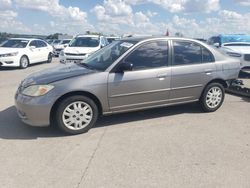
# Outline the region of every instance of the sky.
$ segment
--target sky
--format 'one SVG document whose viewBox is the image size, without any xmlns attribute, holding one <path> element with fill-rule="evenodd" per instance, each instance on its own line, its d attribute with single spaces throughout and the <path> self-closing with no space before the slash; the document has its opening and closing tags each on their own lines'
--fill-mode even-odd
<svg viewBox="0 0 250 188">
<path fill-rule="evenodd" d="M 171 36 L 178 32 L 188 37 L 193 37 L 206 38 L 213 35 L 220 34 L 250 34 L 250 0 L 0 0 L 0 32 L 5 32 L 27 34 L 41 34 L 45 35 L 59 32 L 72 35 L 85 33 L 87 31 L 100 32 L 108 35 L 111 34 L 119 35 L 128 34 L 154 35 L 163 35 L 168 30 Z"/>
</svg>

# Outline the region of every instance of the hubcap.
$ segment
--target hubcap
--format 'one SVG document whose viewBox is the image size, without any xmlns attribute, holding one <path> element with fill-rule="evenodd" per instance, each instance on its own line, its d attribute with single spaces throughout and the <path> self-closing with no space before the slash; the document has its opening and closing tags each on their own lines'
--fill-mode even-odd
<svg viewBox="0 0 250 188">
<path fill-rule="evenodd" d="M 21 60 L 22 67 L 27 67 L 28 66 L 28 62 L 27 58 L 23 57 Z"/>
<path fill-rule="evenodd" d="M 215 108 L 219 106 L 222 100 L 222 92 L 221 88 L 217 87 L 212 87 L 208 92 L 206 98 L 206 103 L 209 108 Z"/>
<path fill-rule="evenodd" d="M 62 116 L 64 125 L 68 128 L 72 130 L 79 130 L 84 128 L 88 126 L 91 121 L 93 117 L 93 113 L 92 109 L 90 105 L 86 103 L 81 101 L 76 101 L 78 102 L 74 102 L 68 105 L 63 112 Z"/>
</svg>

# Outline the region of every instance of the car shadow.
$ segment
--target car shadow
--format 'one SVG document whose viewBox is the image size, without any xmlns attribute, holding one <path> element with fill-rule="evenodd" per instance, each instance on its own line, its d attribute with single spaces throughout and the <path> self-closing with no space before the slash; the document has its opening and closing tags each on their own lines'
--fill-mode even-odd
<svg viewBox="0 0 250 188">
<path fill-rule="evenodd" d="M 25 70 L 18 67 L 1 67 L 0 65 L 0 72 L 3 71 L 10 71 L 21 70 Z M 35 66 L 39 66 L 40 65 L 46 64 L 46 62 L 40 62 L 38 63 L 30 64 L 27 68 Z"/>
<path fill-rule="evenodd" d="M 60 131 L 52 127 L 32 127 L 25 124 L 21 121 L 16 112 L 16 108 L 12 106 L 0 112 L 0 139 L 36 139 L 40 137 L 55 137 L 64 136 Z"/>
<path fill-rule="evenodd" d="M 192 103 L 188 104 L 173 106 L 159 108 L 144 110 L 132 112 L 117 114 L 112 115 L 110 116 L 106 116 L 100 117 L 95 127 L 95 128 L 107 126 L 116 125 L 137 121 L 145 120 L 154 119 L 160 118 L 166 116 L 171 116 L 179 114 L 185 114 L 189 113 L 193 114 L 202 113 L 200 106 L 196 103 Z"/>
<path fill-rule="evenodd" d="M 250 98 L 248 97 L 242 97 L 242 100 L 246 102 L 249 102 L 250 104 Z"/>
<path fill-rule="evenodd" d="M 242 70 L 241 70 L 239 74 L 239 78 L 244 79 L 242 78 L 246 79 L 250 79 L 250 69 L 244 69 Z"/>
<path fill-rule="evenodd" d="M 17 114 L 14 106 L 12 106 L 0 112 L 0 139 L 18 139 L 23 140 L 35 139 L 43 137 L 48 138 L 53 137 L 57 137 L 70 136 L 65 134 L 57 129 L 57 128 L 52 126 L 48 127 L 35 127 L 29 126 L 23 123 L 19 118 Z M 195 104 L 188 104 L 186 105 L 174 106 L 141 111 L 126 113 L 100 117 L 95 127 L 93 128 L 98 128 L 102 127 L 107 126 L 117 125 L 130 122 L 139 121 L 147 119 L 156 119 L 164 116 L 168 116 L 185 113 L 201 113 L 200 108 Z"/>
</svg>

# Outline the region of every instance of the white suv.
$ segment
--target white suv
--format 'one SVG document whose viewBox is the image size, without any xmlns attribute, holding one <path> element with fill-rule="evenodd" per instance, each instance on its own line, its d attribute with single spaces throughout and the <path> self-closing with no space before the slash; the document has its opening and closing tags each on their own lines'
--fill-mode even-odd
<svg viewBox="0 0 250 188">
<path fill-rule="evenodd" d="M 78 36 L 74 38 L 66 48 L 59 54 L 60 62 L 62 63 L 66 63 L 82 61 L 84 59 L 94 52 L 107 45 L 108 43 L 107 39 L 103 36 L 95 35 L 78 35 Z"/>
<path fill-rule="evenodd" d="M 0 49 L 0 67 L 14 67 L 27 68 L 30 64 L 42 62 L 46 62 L 50 63 L 52 60 L 53 52 L 53 48 L 49 44 L 42 40 L 38 39 L 17 38 L 13 38 L 8 40 L 1 44 Z"/>
<path fill-rule="evenodd" d="M 71 40 L 72 39 L 63 39 L 65 40 L 61 40 L 60 43 L 59 43 L 55 45 L 53 45 L 54 52 L 53 50 L 53 52 L 55 56 L 59 56 L 60 52 L 66 47 L 67 47 Z"/>
</svg>

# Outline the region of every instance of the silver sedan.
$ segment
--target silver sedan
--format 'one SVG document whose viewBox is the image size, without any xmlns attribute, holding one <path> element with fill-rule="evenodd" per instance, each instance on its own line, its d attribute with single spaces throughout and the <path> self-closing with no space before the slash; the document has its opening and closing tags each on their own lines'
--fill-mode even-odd
<svg viewBox="0 0 250 188">
<path fill-rule="evenodd" d="M 71 134 L 79 134 L 87 131 L 93 126 L 100 115 L 106 115 L 123 112 L 188 103 L 199 101 L 202 108 L 205 112 L 213 112 L 220 108 L 224 99 L 224 90 L 232 80 L 237 79 L 240 68 L 240 61 L 224 55 L 215 49 L 199 41 L 181 38 L 154 37 L 148 38 L 128 38 L 116 41 L 96 52 L 80 63 L 67 65 L 63 65 L 31 75 L 22 81 L 16 93 L 15 98 L 17 111 L 21 119 L 26 123 L 35 126 L 48 126 L 55 123 L 61 130 Z"/>
</svg>

